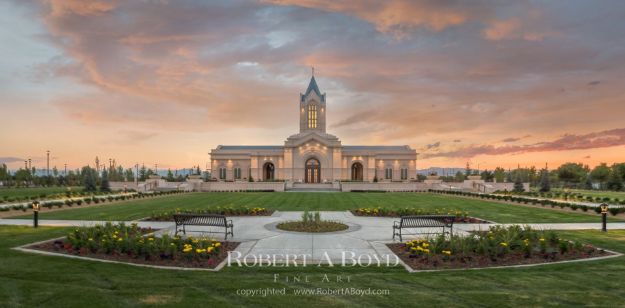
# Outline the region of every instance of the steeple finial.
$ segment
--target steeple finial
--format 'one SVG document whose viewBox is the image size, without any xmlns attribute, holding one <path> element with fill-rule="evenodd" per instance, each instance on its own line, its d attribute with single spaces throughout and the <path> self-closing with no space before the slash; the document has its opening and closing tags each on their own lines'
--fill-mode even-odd
<svg viewBox="0 0 625 308">
<path fill-rule="evenodd" d="M 314 66 L 311 66 L 312 72 L 312 77 L 314 77 Z"/>
</svg>

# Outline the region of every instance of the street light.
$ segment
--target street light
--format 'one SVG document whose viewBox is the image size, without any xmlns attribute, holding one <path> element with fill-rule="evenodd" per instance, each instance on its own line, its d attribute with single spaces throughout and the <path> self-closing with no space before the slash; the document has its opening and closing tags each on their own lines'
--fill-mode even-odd
<svg viewBox="0 0 625 308">
<path fill-rule="evenodd" d="M 607 232 L 607 215 L 609 206 L 607 203 L 603 203 L 600 205 L 602 217 L 602 232 Z"/>
<path fill-rule="evenodd" d="M 32 203 L 33 215 L 33 226 L 34 228 L 38 228 L 38 213 L 40 209 L 40 205 L 39 201 L 35 201 Z"/>
</svg>

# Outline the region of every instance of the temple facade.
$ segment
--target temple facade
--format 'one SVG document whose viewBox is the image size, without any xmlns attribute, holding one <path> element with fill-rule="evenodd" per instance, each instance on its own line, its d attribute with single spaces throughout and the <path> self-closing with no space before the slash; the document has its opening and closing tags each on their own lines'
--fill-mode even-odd
<svg viewBox="0 0 625 308">
<path fill-rule="evenodd" d="M 282 181 L 296 183 L 330 183 L 339 181 L 386 182 L 407 182 L 416 180 L 416 151 L 406 145 L 390 146 L 368 145 L 343 145 L 337 137 L 326 132 L 326 93 L 321 93 L 313 75 L 305 92 L 299 96 L 299 133 L 289 136 L 283 145 L 220 145 L 210 151 L 212 178 L 218 181 L 257 181 Z"/>
</svg>

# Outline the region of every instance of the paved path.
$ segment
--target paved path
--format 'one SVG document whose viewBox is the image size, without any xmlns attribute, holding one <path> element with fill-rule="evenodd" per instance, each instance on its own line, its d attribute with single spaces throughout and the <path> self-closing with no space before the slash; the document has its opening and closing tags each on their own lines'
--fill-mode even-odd
<svg viewBox="0 0 625 308">
<path fill-rule="evenodd" d="M 322 234 L 306 234 L 282 231 L 275 228 L 277 222 L 292 220 L 299 220 L 303 212 L 276 212 L 271 216 L 231 217 L 234 224 L 234 236 L 232 240 L 241 242 L 236 251 L 249 261 L 253 256 L 266 255 L 297 255 L 300 261 L 306 255 L 307 261 L 318 262 L 324 262 L 329 259 L 333 262 L 339 262 L 346 258 L 357 258 L 362 255 L 383 260 L 393 255 L 385 244 L 393 241 L 392 234 L 392 224 L 397 218 L 369 217 L 354 216 L 349 211 L 341 212 L 326 211 L 321 213 L 322 219 L 340 221 L 348 225 L 349 229 L 344 231 Z M 572 230 L 601 229 L 601 223 L 555 223 L 551 224 L 525 224 L 537 229 Z M 39 225 L 44 226 L 90 226 L 106 223 L 101 221 L 61 220 L 40 220 Z M 155 222 L 137 221 L 139 226 L 160 229 L 156 234 L 175 234 L 175 226 L 173 222 Z M 188 235 L 197 236 L 205 236 L 223 239 L 223 235 L 209 232 L 222 231 L 223 229 L 207 227 L 188 227 Z M 494 224 L 456 224 L 454 230 L 455 234 L 465 234 L 470 231 L 486 230 Z M 32 221 L 24 219 L 0 219 L 0 225 L 32 225 Z M 625 222 L 608 223 L 608 230 L 625 229 Z M 418 238 L 414 235 L 404 235 L 404 240 Z M 514 224 L 501 224 L 507 226 Z"/>
</svg>

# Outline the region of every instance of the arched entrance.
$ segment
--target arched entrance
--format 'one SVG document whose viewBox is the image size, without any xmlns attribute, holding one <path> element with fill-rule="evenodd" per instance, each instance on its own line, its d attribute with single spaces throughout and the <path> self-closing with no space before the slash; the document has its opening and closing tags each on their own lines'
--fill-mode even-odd
<svg viewBox="0 0 625 308">
<path fill-rule="evenodd" d="M 351 171 L 351 180 L 356 181 L 363 181 L 363 167 L 361 163 L 360 162 L 356 162 L 352 164 Z"/>
<path fill-rule="evenodd" d="M 274 180 L 275 174 L 275 168 L 273 163 L 269 162 L 268 162 L 264 164 L 263 169 L 263 180 L 267 181 L 270 180 Z"/>
<path fill-rule="evenodd" d="M 314 158 L 311 158 L 306 161 L 305 168 L 305 182 L 308 183 L 320 183 L 320 170 L 321 172 L 320 164 L 318 160 Z"/>
</svg>

